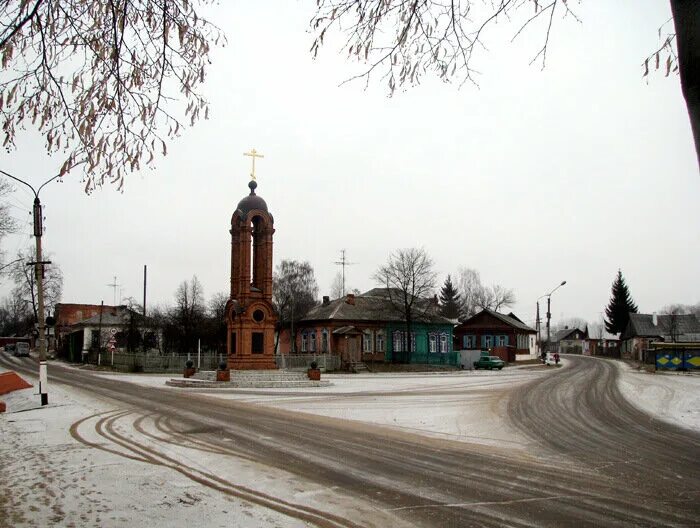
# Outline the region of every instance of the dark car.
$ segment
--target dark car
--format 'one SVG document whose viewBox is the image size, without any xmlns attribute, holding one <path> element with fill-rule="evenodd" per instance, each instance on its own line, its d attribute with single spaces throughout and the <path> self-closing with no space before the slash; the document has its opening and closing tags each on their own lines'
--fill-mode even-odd
<svg viewBox="0 0 700 528">
<path fill-rule="evenodd" d="M 15 348 L 14 355 L 17 357 L 29 357 L 30 353 L 30 347 L 28 343 L 24 342 L 17 342 Z"/>
<path fill-rule="evenodd" d="M 495 369 L 501 370 L 505 365 L 504 361 L 498 357 L 492 356 L 482 356 L 478 360 L 474 362 L 474 368 L 479 369 L 481 368 L 490 370 Z"/>
</svg>

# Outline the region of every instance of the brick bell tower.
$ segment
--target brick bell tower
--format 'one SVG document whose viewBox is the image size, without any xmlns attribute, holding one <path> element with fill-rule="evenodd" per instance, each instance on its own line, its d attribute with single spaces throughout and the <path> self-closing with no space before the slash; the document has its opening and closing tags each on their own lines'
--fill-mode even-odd
<svg viewBox="0 0 700 528">
<path fill-rule="evenodd" d="M 262 156 L 253 149 L 247 156 L 252 157 L 253 167 L 249 184 L 250 194 L 241 200 L 232 216 L 230 232 L 232 236 L 230 297 L 226 305 L 227 337 L 227 364 L 229 369 L 240 370 L 277 369 L 274 354 L 274 337 L 276 318 L 272 303 L 272 280 L 274 219 L 268 211 L 266 202 L 255 193 L 257 186 L 255 179 L 255 159 Z"/>
</svg>

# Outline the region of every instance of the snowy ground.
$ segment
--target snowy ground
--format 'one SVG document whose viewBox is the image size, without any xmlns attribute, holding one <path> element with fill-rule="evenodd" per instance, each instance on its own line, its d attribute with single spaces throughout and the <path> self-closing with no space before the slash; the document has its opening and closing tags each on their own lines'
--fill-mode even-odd
<svg viewBox="0 0 700 528">
<path fill-rule="evenodd" d="M 291 502 L 308 503 L 309 498 L 329 506 L 338 514 L 357 515 L 357 508 L 371 510 L 369 506 L 346 500 L 335 492 L 243 458 L 227 457 L 223 463 L 221 456 L 182 445 L 169 445 L 160 455 L 158 465 L 125 457 L 126 451 L 111 453 L 86 445 L 91 442 L 98 446 L 106 440 L 97 434 L 99 417 L 113 417 L 115 431 L 145 445 L 150 439 L 134 430 L 134 416 L 118 416 L 113 404 L 80 391 L 53 384 L 51 388 L 51 406 L 39 408 L 35 387 L 0 397 L 8 405 L 8 413 L 0 416 L 0 492 L 0 517 L 0 527 L 48 525 L 73 527 L 92 526 L 227 526 L 244 527 L 305 526 L 302 521 L 199 484 L 168 467 L 167 459 L 186 461 L 191 466 L 229 479 L 235 474 L 235 486 L 261 489 Z M 527 450 L 529 440 L 508 426 L 505 418 L 508 391 L 518 385 L 552 373 L 555 368 L 520 366 L 498 372 L 472 371 L 432 374 L 327 375 L 331 386 L 309 389 L 236 389 L 207 395 L 296 411 L 377 424 L 443 438 Z M 619 362 L 621 391 L 633 404 L 663 420 L 700 432 L 700 375 L 646 374 Z M 163 384 L 170 376 L 100 374 L 140 384 L 178 391 Z M 69 430 L 80 419 L 87 419 L 76 429 L 82 443 Z M 143 426 L 155 433 L 154 425 L 145 420 Z M 354 513 L 344 511 L 350 503 Z"/>
</svg>

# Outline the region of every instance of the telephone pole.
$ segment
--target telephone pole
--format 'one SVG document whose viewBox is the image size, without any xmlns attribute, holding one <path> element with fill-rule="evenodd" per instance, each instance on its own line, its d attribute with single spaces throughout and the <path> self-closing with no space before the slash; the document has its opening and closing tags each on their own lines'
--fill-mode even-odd
<svg viewBox="0 0 700 528">
<path fill-rule="evenodd" d="M 42 261 L 42 254 L 43 216 L 41 201 L 39 195 L 44 186 L 53 181 L 58 179 L 58 176 L 53 176 L 36 189 L 30 184 L 0 169 L 0 173 L 30 188 L 35 196 L 33 207 L 33 225 L 36 244 L 36 255 L 35 262 L 31 263 L 35 268 L 35 273 L 37 288 L 37 302 L 38 306 L 37 323 L 39 335 L 39 392 L 42 406 L 48 405 L 48 379 L 46 349 L 46 341 L 43 282 L 44 272 L 44 265 L 50 263 L 50 261 Z"/>
<path fill-rule="evenodd" d="M 341 248 L 341 257 L 339 261 L 335 261 L 334 264 L 342 266 L 342 296 L 345 296 L 345 267 L 356 264 L 357 263 L 349 262 L 346 258 L 346 250 Z"/>
</svg>

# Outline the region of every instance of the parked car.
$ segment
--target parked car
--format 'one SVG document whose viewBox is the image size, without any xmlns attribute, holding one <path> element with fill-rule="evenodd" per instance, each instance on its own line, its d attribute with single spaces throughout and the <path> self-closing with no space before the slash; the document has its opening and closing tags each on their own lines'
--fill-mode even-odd
<svg viewBox="0 0 700 528">
<path fill-rule="evenodd" d="M 501 370 L 505 365 L 504 361 L 498 357 L 494 356 L 482 356 L 478 360 L 474 362 L 474 368 L 479 369 L 481 368 L 490 370 L 495 369 Z"/>
<path fill-rule="evenodd" d="M 4 346 L 4 350 L 6 353 L 10 353 L 14 354 L 16 348 L 15 343 L 9 343 L 11 344 L 7 344 Z"/>
<path fill-rule="evenodd" d="M 17 357 L 27 357 L 29 356 L 30 348 L 29 344 L 25 342 L 17 342 L 15 348 L 14 355 Z"/>
</svg>

